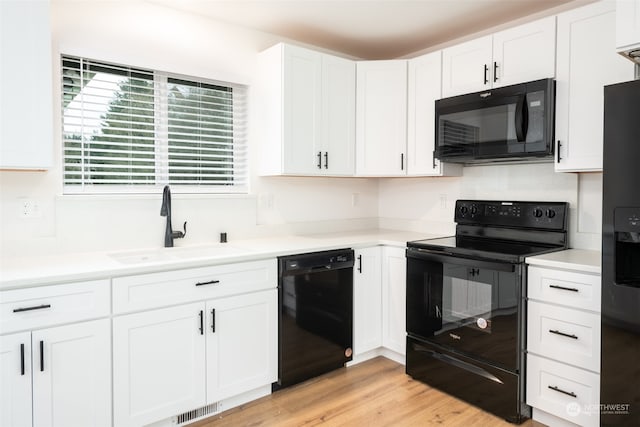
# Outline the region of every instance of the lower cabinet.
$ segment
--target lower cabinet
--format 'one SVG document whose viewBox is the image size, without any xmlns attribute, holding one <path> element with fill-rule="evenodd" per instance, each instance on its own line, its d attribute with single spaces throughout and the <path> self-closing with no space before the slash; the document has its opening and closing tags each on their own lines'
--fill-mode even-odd
<svg viewBox="0 0 640 427">
<path fill-rule="evenodd" d="M 269 384 L 277 379 L 277 289 L 264 291 L 120 316 L 113 319 L 114 419 L 116 426 L 137 426 L 154 422 Z"/>
<path fill-rule="evenodd" d="M 0 336 L 0 425 L 16 427 L 23 426 L 111 426 L 111 387 L 110 326 L 108 318 L 29 332 Z"/>
<path fill-rule="evenodd" d="M 353 299 L 354 303 L 353 312 L 353 348 L 355 358 L 369 351 L 379 348 L 382 344 L 382 258 L 383 246 L 372 247 L 355 250 L 355 260 L 353 290 L 354 294 Z"/>
<path fill-rule="evenodd" d="M 383 329 L 382 340 L 383 346 L 391 350 L 404 356 L 406 347 L 406 266 L 405 249 L 396 247 L 383 247 L 382 278 L 382 290 L 383 300 L 382 319 Z"/>
</svg>

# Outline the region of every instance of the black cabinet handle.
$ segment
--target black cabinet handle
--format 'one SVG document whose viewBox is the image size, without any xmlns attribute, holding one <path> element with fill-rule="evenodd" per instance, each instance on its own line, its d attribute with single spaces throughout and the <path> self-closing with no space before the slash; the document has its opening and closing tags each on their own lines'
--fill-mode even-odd
<svg viewBox="0 0 640 427">
<path fill-rule="evenodd" d="M 435 155 L 435 149 L 432 153 L 432 163 L 433 169 L 436 169 L 437 165 L 436 166 Z"/>
<path fill-rule="evenodd" d="M 401 153 L 401 170 L 404 170 L 404 153 Z"/>
<path fill-rule="evenodd" d="M 568 392 L 559 388 L 555 386 L 548 386 L 548 388 L 555 391 L 572 397 L 577 398 L 577 396 L 576 394 L 572 392 Z"/>
<path fill-rule="evenodd" d="M 328 169 L 328 152 L 325 152 L 324 156 L 325 158 L 325 169 Z"/>
<path fill-rule="evenodd" d="M 361 273 L 362 273 L 362 255 L 358 255 L 358 263 L 359 261 L 358 272 Z"/>
<path fill-rule="evenodd" d="M 216 324 L 215 317 L 215 309 L 213 309 L 211 310 L 212 318 L 212 323 L 211 325 L 212 333 L 214 333 L 216 332 L 215 328 Z"/>
<path fill-rule="evenodd" d="M 498 65 L 496 61 L 494 61 L 493 74 L 493 82 L 497 82 L 498 79 L 497 74 Z"/>
<path fill-rule="evenodd" d="M 24 376 L 25 374 L 25 346 L 23 342 L 21 345 L 20 343 L 21 362 L 21 376 Z"/>
<path fill-rule="evenodd" d="M 485 85 L 488 84 L 488 75 L 487 77 L 488 72 L 488 68 L 487 64 L 484 64 L 484 83 Z"/>
<path fill-rule="evenodd" d="M 29 311 L 38 310 L 44 309 L 51 308 L 51 305 L 49 304 L 46 304 L 42 305 L 29 307 L 19 308 L 13 310 L 14 313 Z"/>
<path fill-rule="evenodd" d="M 204 314 L 203 310 L 200 310 L 199 314 L 200 322 L 199 330 L 201 335 L 205 334 L 204 333 Z"/>
<path fill-rule="evenodd" d="M 40 347 L 40 371 L 43 372 L 44 370 L 44 344 L 42 340 L 41 340 L 39 345 Z"/>
<path fill-rule="evenodd" d="M 557 142 L 557 163 L 560 163 L 561 159 L 560 150 L 562 144 L 561 143 L 559 139 Z"/>
<path fill-rule="evenodd" d="M 571 338 L 577 340 L 578 338 L 578 336 L 571 334 L 564 333 L 557 330 L 549 330 L 549 334 L 550 333 L 566 337 Z"/>
<path fill-rule="evenodd" d="M 579 289 L 575 288 L 563 287 L 564 286 L 554 285 L 549 285 L 550 288 L 564 290 L 574 292 L 579 292 Z"/>
<path fill-rule="evenodd" d="M 200 282 L 196 283 L 195 286 L 201 286 L 213 284 L 217 284 L 221 281 L 217 280 L 210 280 L 212 281 Z"/>
<path fill-rule="evenodd" d="M 318 159 L 317 168 L 320 169 L 322 168 L 322 153 L 320 150 L 317 155 Z"/>
</svg>

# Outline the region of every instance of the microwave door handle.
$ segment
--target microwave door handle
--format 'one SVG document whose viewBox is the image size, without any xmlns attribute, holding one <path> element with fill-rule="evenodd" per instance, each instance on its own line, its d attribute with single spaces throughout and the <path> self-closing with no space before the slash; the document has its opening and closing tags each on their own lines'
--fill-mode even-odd
<svg viewBox="0 0 640 427">
<path fill-rule="evenodd" d="M 524 94 L 520 96 L 516 105 L 515 119 L 515 123 L 516 137 L 518 142 L 523 142 L 526 140 L 526 136 L 528 129 L 528 110 L 526 100 L 526 96 Z"/>
</svg>

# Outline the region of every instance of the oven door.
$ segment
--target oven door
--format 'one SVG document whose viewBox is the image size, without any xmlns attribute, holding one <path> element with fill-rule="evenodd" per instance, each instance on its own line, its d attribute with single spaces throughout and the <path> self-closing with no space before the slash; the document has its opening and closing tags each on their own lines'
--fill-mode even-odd
<svg viewBox="0 0 640 427">
<path fill-rule="evenodd" d="M 521 274 L 517 264 L 469 259 L 410 247 L 407 251 L 407 331 L 409 335 L 514 371 L 518 368 L 519 308 L 521 304 Z"/>
</svg>

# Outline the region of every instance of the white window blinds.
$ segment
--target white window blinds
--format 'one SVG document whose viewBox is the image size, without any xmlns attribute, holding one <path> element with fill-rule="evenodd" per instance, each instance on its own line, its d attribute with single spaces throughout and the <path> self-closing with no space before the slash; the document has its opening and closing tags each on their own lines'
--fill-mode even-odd
<svg viewBox="0 0 640 427">
<path fill-rule="evenodd" d="M 71 56 L 62 56 L 64 175 L 65 193 L 154 192 L 168 183 L 180 192 L 247 192 L 246 121 L 246 87 L 176 76 L 161 72 L 105 63 Z"/>
</svg>

